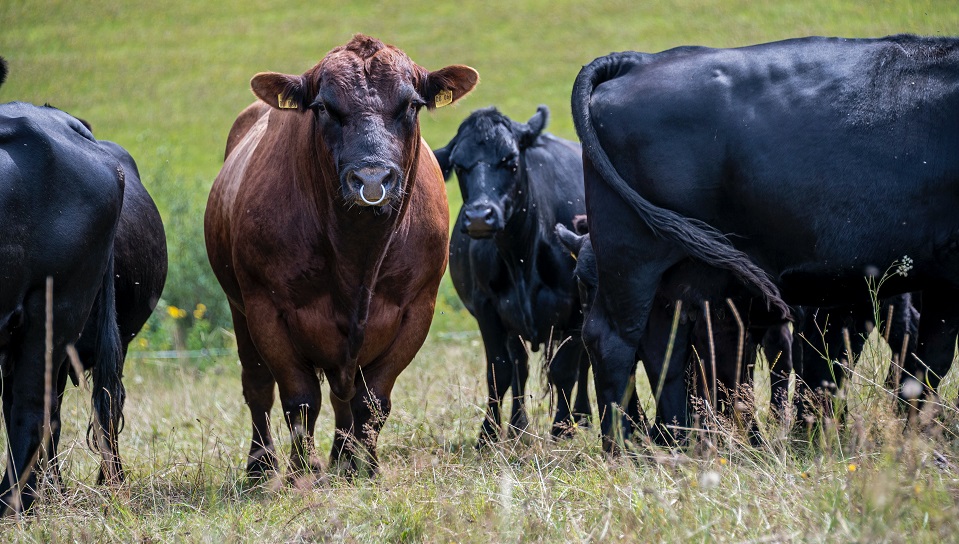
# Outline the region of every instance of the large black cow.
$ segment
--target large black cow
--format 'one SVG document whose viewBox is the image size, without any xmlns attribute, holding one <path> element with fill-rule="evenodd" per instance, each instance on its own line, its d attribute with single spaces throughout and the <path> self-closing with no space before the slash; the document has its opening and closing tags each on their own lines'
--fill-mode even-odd
<svg viewBox="0 0 959 544">
<path fill-rule="evenodd" d="M 656 339 L 643 337 L 647 319 L 663 272 L 687 257 L 733 273 L 785 317 L 791 315 L 787 303 L 816 306 L 851 303 L 867 291 L 863 275 L 911 257 L 915 269 L 883 281 L 880 296 L 923 290 L 923 324 L 917 349 L 925 381 L 933 390 L 951 364 L 959 323 L 959 220 L 953 212 L 959 202 L 959 90 L 959 39 L 896 36 L 880 39 L 805 38 L 729 50 L 683 47 L 657 54 L 619 52 L 593 61 L 580 72 L 572 93 L 573 118 L 584 147 L 584 172 L 592 241 L 597 257 L 599 283 L 596 301 L 584 325 L 584 339 L 591 354 L 603 403 L 608 409 L 620 398 L 639 347 Z M 606 409 L 602 429 L 608 438 L 612 425 L 612 410 Z"/>
<path fill-rule="evenodd" d="M 549 382 L 558 386 L 556 412 L 552 433 L 558 435 L 569 429 L 573 418 L 587 419 L 590 412 L 585 376 L 589 366 L 580 337 L 582 317 L 572 272 L 574 261 L 553 236 L 553 226 L 558 222 L 570 225 L 574 215 L 584 212 L 580 145 L 543 132 L 550 112 L 542 105 L 526 124 L 514 122 L 492 107 L 474 112 L 462 123 L 455 137 L 444 148 L 434 151 L 446 177 L 455 169 L 464 203 L 457 218 L 450 245 L 450 270 L 456 291 L 478 323 L 483 339 L 487 358 L 488 410 L 481 432 L 481 442 L 499 437 L 500 429 L 500 405 L 507 390 L 512 388 L 513 399 L 510 432 L 523 431 L 529 425 L 524 406 L 525 386 L 528 374 L 528 355 L 524 341 L 535 351 L 546 344 Z M 580 384 L 574 406 L 569 405 L 578 376 Z"/>
<path fill-rule="evenodd" d="M 59 398 L 52 384 L 64 371 L 67 344 L 76 342 L 89 317 L 96 325 L 96 338 L 92 339 L 97 362 L 93 372 L 93 403 L 99 444 L 114 452 L 123 392 L 120 383 L 121 343 L 115 317 L 113 249 L 114 237 L 123 200 L 124 170 L 116 158 L 98 144 L 88 129 L 76 119 L 56 109 L 21 103 L 0 104 L 0 267 L 0 368 L 4 419 L 8 435 L 7 471 L 0 485 L 0 514 L 24 511 L 36 498 L 38 457 L 43 443 L 49 444 L 45 430 L 59 432 Z M 47 300 L 48 278 L 52 278 L 52 298 Z M 104 464 L 109 476 L 114 465 Z M 51 317 L 53 326 L 48 332 L 47 321 Z M 96 301 L 97 311 L 90 313 Z"/>
</svg>

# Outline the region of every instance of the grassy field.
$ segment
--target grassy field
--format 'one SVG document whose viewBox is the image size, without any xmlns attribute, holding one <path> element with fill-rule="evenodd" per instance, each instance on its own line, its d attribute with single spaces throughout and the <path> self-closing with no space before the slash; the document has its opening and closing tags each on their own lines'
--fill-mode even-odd
<svg viewBox="0 0 959 544">
<path fill-rule="evenodd" d="M 333 478 L 304 489 L 281 486 L 248 489 L 240 473 L 250 436 L 235 357 L 178 360 L 135 358 L 127 364 L 127 428 L 120 438 L 130 482 L 116 493 L 93 485 L 96 463 L 83 441 L 89 395 L 71 388 L 65 401 L 66 496 L 47 496 L 29 520 L 0 522 L 0 541 L 423 541 L 462 542 L 543 541 L 949 541 L 959 534 L 957 416 L 950 407 L 933 433 L 905 432 L 864 373 L 849 393 L 859 416 L 847 426 L 819 428 L 815 446 L 794 446 L 771 424 L 764 448 L 744 448 L 734 434 L 707 435 L 689 452 L 645 451 L 634 460 L 605 460 L 591 431 L 559 444 L 547 440 L 548 408 L 540 378 L 533 388 L 533 436 L 480 453 L 473 450 L 485 393 L 482 351 L 475 325 L 445 281 L 430 340 L 396 387 L 394 411 L 381 438 L 383 476 L 352 485 Z M 580 67 L 599 55 L 626 49 L 657 51 L 679 45 L 735 46 L 803 35 L 876 36 L 904 32 L 932 35 L 959 35 L 959 3 L 923 0 L 881 2 L 692 0 L 646 2 L 351 2 L 336 6 L 299 3 L 154 1 L 110 3 L 6 0 L 0 4 L 0 55 L 8 59 L 11 73 L 0 93 L 0 101 L 48 102 L 91 122 L 98 137 L 122 143 L 133 155 L 166 223 L 172 267 L 161 307 L 139 349 L 230 347 L 229 322 L 223 297 L 210 272 L 202 240 L 202 216 L 209 187 L 220 166 L 226 134 L 236 114 L 252 100 L 248 79 L 258 71 L 302 72 L 358 31 L 400 46 L 418 63 L 433 70 L 452 63 L 470 64 L 481 73 L 481 85 L 461 105 L 421 116 L 422 133 L 435 148 L 444 145 L 470 110 L 491 105 L 523 121 L 542 103 L 552 108 L 551 132 L 574 138 L 568 103 L 572 82 Z M 325 407 L 318 425 L 318 445 L 324 453 L 331 443 L 332 411 Z M 286 432 L 276 413 L 281 449 L 287 449 Z M 460 199 L 455 184 L 448 186 L 454 210 Z M 882 365 L 882 356 L 874 353 L 870 365 Z"/>
</svg>

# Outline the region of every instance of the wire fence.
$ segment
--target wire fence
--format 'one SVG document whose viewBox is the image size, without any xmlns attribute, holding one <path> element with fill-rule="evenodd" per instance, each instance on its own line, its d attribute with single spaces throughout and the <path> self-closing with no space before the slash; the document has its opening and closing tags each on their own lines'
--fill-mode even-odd
<svg viewBox="0 0 959 544">
<path fill-rule="evenodd" d="M 182 360 L 187 359 L 202 359 L 218 357 L 237 356 L 238 353 L 236 348 L 209 348 L 211 349 L 189 350 L 177 350 L 143 351 L 133 350 L 128 353 L 128 358 L 143 359 L 178 359 Z M 480 338 L 479 330 L 468 330 L 466 331 L 454 331 L 442 332 L 435 335 L 440 339 L 445 340 L 461 340 L 471 338 Z"/>
</svg>

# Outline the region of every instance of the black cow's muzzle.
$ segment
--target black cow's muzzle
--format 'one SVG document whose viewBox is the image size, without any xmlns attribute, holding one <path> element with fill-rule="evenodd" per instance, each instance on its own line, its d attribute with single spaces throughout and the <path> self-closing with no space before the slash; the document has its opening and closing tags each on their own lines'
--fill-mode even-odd
<svg viewBox="0 0 959 544">
<path fill-rule="evenodd" d="M 389 195 L 391 190 L 396 184 L 399 177 L 398 171 L 393 168 L 371 167 L 364 167 L 350 171 L 347 176 L 347 184 L 352 194 L 354 203 L 361 206 L 387 206 L 390 200 Z"/>
<path fill-rule="evenodd" d="M 469 235 L 471 238 L 478 239 L 490 238 L 503 228 L 503 222 L 502 215 L 494 206 L 487 204 L 474 204 L 464 208 L 462 231 Z"/>
</svg>

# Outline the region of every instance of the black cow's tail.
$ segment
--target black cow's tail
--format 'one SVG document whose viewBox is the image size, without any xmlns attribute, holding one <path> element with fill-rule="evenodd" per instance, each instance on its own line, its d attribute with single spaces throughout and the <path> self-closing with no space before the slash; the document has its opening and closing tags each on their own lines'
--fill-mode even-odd
<svg viewBox="0 0 959 544">
<path fill-rule="evenodd" d="M 702 221 L 685 217 L 673 211 L 655 206 L 630 187 L 615 168 L 602 147 L 590 116 L 589 107 L 593 91 L 599 84 L 617 77 L 639 60 L 636 53 L 615 53 L 595 60 L 582 69 L 575 80 L 572 93 L 572 116 L 585 154 L 606 183 L 631 206 L 656 236 L 675 241 L 692 257 L 712 266 L 729 270 L 745 283 L 758 289 L 766 300 L 767 306 L 774 307 L 787 319 L 791 314 L 789 306 L 782 300 L 778 289 L 765 272 L 749 259 L 746 254 L 734 248 L 722 233 Z"/>
<path fill-rule="evenodd" d="M 2 57 L 0 57 L 0 86 L 2 86 L 5 81 L 8 71 L 7 64 L 6 60 Z"/>
<path fill-rule="evenodd" d="M 118 483 L 123 479 L 122 469 L 117 446 L 117 437 L 122 425 L 122 411 L 125 400 L 125 392 L 121 379 L 123 363 L 123 352 L 121 338 L 117 322 L 115 285 L 114 280 L 114 255 L 111 249 L 111 254 L 98 296 L 95 309 L 96 313 L 89 317 L 95 320 L 96 332 L 94 355 L 96 359 L 92 371 L 93 390 L 92 397 L 93 417 L 92 426 L 95 448 L 101 454 L 102 460 L 100 476 L 97 480 Z"/>
</svg>

